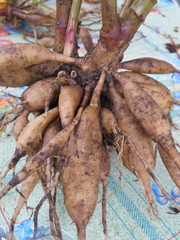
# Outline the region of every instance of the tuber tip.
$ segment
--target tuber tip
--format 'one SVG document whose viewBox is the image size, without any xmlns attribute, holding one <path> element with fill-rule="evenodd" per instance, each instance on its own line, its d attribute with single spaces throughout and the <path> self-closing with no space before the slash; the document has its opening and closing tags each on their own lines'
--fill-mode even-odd
<svg viewBox="0 0 180 240">
<path fill-rule="evenodd" d="M 11 163 L 10 161 L 9 166 L 11 169 L 15 167 L 17 163 L 20 159 L 21 158 L 26 155 L 25 152 L 20 149 L 16 148 L 14 153 L 11 159 Z"/>
</svg>

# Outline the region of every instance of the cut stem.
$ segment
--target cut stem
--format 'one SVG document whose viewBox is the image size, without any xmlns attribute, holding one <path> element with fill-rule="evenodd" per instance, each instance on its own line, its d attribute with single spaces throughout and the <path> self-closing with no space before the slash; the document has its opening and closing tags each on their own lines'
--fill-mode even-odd
<svg viewBox="0 0 180 240">
<path fill-rule="evenodd" d="M 55 47 L 54 51 L 55 51 L 58 53 L 63 53 L 65 39 L 65 35 L 68 22 L 70 10 L 72 2 L 72 0 L 60 1 L 62 0 L 56 0 L 56 17 L 55 34 Z"/>
<path fill-rule="evenodd" d="M 156 0 L 126 0 L 124 6 L 118 16 L 118 22 L 117 20 L 114 1 L 108 5 L 108 0 L 102 0 L 102 17 L 103 25 L 101 29 L 100 37 L 98 43 L 92 52 L 91 56 L 85 57 L 85 62 L 82 69 L 86 72 L 93 72 L 97 70 L 101 69 L 105 66 L 109 65 L 112 69 L 123 57 L 124 52 L 129 45 L 130 42 L 139 27 L 144 21 L 146 17 L 156 3 Z M 111 11 L 108 12 L 108 6 Z M 113 20 L 111 25 L 110 20 Z"/>
<path fill-rule="evenodd" d="M 79 16 L 82 0 L 73 0 L 71 7 L 68 23 L 66 31 L 64 47 L 64 55 L 69 56 L 71 56 L 73 53 L 75 47 L 76 33 L 78 25 Z"/>
<path fill-rule="evenodd" d="M 117 1 L 115 0 L 102 0 L 101 3 L 102 20 L 102 27 L 101 31 L 106 32 L 110 32 L 112 27 L 113 27 L 118 23 L 117 6 Z"/>
<path fill-rule="evenodd" d="M 120 18 L 122 18 L 131 5 L 133 1 L 134 0 L 125 0 L 123 5 L 122 6 L 122 7 L 119 14 Z"/>
<path fill-rule="evenodd" d="M 144 21 L 146 17 L 149 13 L 153 7 L 157 2 L 157 0 L 127 0 L 119 15 L 121 22 L 121 31 L 122 29 L 121 35 L 121 39 L 127 40 L 130 41 L 136 32 L 139 27 Z"/>
</svg>

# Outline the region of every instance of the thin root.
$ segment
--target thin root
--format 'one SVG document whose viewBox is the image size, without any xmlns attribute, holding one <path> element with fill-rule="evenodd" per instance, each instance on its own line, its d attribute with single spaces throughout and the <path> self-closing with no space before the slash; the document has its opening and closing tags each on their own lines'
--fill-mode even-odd
<svg viewBox="0 0 180 240">
<path fill-rule="evenodd" d="M 132 149 L 134 152 L 135 150 L 135 152 L 140 159 L 143 165 L 147 172 L 158 186 L 161 191 L 169 200 L 178 210 L 180 210 L 180 206 L 178 206 L 178 205 L 171 197 L 168 193 L 162 186 L 158 179 L 156 177 L 148 167 L 146 163 L 141 155 L 134 145 L 129 138 L 125 133 L 122 134 L 124 134 L 126 138 L 128 143 Z"/>
</svg>

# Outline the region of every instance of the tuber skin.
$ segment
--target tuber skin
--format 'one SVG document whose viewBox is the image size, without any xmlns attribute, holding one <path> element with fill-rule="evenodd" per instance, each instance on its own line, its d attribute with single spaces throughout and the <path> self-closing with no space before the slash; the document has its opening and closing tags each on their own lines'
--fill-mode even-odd
<svg viewBox="0 0 180 240">
<path fill-rule="evenodd" d="M 13 240 L 13 235 L 14 225 L 17 218 L 21 210 L 32 192 L 37 184 L 39 180 L 39 176 L 37 171 L 31 175 L 26 179 L 24 180 L 22 184 L 21 193 L 22 195 L 19 196 L 18 202 L 13 214 L 12 218 L 11 219 L 9 229 L 9 233 L 8 240 Z"/>
<path fill-rule="evenodd" d="M 139 157 L 136 153 L 131 147 L 128 142 L 129 138 L 134 141 L 135 137 L 133 138 L 128 133 L 128 139 L 124 139 L 123 136 L 123 132 L 121 136 L 117 137 L 118 132 L 120 135 L 120 131 L 115 115 L 108 109 L 104 108 L 103 107 L 101 117 L 102 115 L 102 125 L 106 132 L 110 134 L 115 134 L 116 136 L 115 144 L 116 148 L 119 153 L 119 161 L 122 161 L 124 166 L 130 171 L 137 176 L 140 181 L 141 182 L 145 197 L 146 198 L 149 205 L 150 205 L 155 216 L 157 216 L 157 210 L 155 202 L 152 194 L 150 181 L 151 177 L 146 170 Z M 146 150 L 146 154 L 151 153 L 151 155 L 149 154 L 150 158 L 144 156 L 144 160 L 151 171 L 154 169 L 155 165 L 155 160 L 153 157 L 153 150 L 151 142 L 147 145 L 147 138 L 146 140 L 146 144 L 142 144 L 147 148 L 144 150 Z M 136 141 L 141 141 L 142 139 L 141 134 L 136 133 Z M 132 122 L 128 122 L 129 128 L 131 124 L 131 130 L 134 123 Z M 140 149 L 137 144 L 133 142 L 134 146 L 138 147 L 138 151 Z M 122 124 L 122 129 L 125 129 Z M 143 152 L 143 148 L 142 147 L 141 152 Z M 147 136 L 144 136 L 144 140 L 145 138 Z M 112 97 L 113 97 L 114 100 L 114 94 Z M 146 149 L 147 149 L 149 147 L 148 151 Z"/>
<path fill-rule="evenodd" d="M 141 58 L 135 59 L 128 61 L 122 62 L 118 64 L 118 68 L 131 70 L 132 71 L 140 73 L 153 74 L 162 74 L 180 72 L 174 66 L 169 63 L 165 61 L 156 59 L 155 58 L 151 58 L 145 57 L 147 58 Z"/>
<path fill-rule="evenodd" d="M 28 161 L 22 169 L 22 170 L 17 173 L 13 178 L 5 187 L 0 193 L 0 199 L 5 195 L 14 187 L 18 184 L 22 182 L 29 176 L 34 173 L 37 169 L 38 168 L 43 164 L 45 160 L 53 154 L 57 154 L 58 153 L 60 149 L 62 149 L 67 141 L 68 141 L 70 134 L 77 123 L 77 119 L 76 119 L 66 128 L 65 128 L 61 131 L 47 144 L 29 161 Z"/>
<path fill-rule="evenodd" d="M 47 144 L 45 144 L 42 148 L 30 161 L 26 162 L 25 166 L 22 169 L 22 170 L 17 173 L 13 178 L 4 188 L 0 193 L 0 199 L 5 195 L 14 187 L 23 181 L 29 176 L 35 172 L 50 156 L 58 154 L 64 147 L 67 142 L 68 141 L 72 131 L 73 131 L 80 119 L 85 105 L 86 105 L 86 100 L 88 99 L 87 95 L 90 93 L 87 89 L 87 94 L 84 95 L 85 100 L 82 105 L 79 109 L 76 116 L 73 120 L 71 124 L 56 134 L 56 136 L 50 140 Z M 6 172 L 8 172 L 10 167 L 15 164 L 22 155 L 22 153 L 19 157 L 19 154 L 17 158 L 16 154 L 11 158 L 14 159 L 15 163 L 12 162 Z"/>
<path fill-rule="evenodd" d="M 37 82 L 30 85 L 22 94 L 21 101 L 22 101 L 21 106 L 22 104 L 23 108 L 32 112 L 42 110 L 46 109 L 45 108 L 45 103 L 48 96 L 51 85 L 54 82 L 55 78 L 56 77 L 48 77 L 50 78 L 45 78 Z M 52 103 L 58 100 L 59 91 L 57 90 L 56 90 L 53 95 L 53 99 L 52 97 L 51 102 Z"/>
<path fill-rule="evenodd" d="M 101 179 L 101 170 L 102 148 L 102 136 L 99 117 L 100 112 L 99 99 L 100 95 L 105 79 L 106 73 L 102 72 L 101 76 L 93 93 L 90 104 L 85 109 L 82 114 L 80 121 L 75 132 L 71 135 L 66 152 L 66 159 L 68 159 L 68 163 L 66 167 L 64 167 L 63 172 L 62 180 L 64 197 L 64 202 L 69 215 L 72 219 L 76 226 L 79 240 L 86 240 L 86 227 L 88 223 L 94 212 L 97 202 L 99 186 L 99 183 Z"/>
<path fill-rule="evenodd" d="M 74 118 L 78 106 L 79 106 L 83 93 L 83 92 L 82 88 L 78 85 L 70 86 L 72 85 L 67 85 L 62 88 L 59 97 L 58 105 L 59 107 L 59 112 L 61 120 L 62 128 L 66 127 L 67 126 L 71 123 Z"/>
<path fill-rule="evenodd" d="M 43 146 L 49 142 L 52 138 L 56 136 L 56 134 L 62 130 L 62 128 L 59 117 L 58 118 L 53 120 L 47 127 L 44 131 L 43 133 L 42 140 L 42 144 Z"/>
<path fill-rule="evenodd" d="M 39 180 L 44 181 L 40 178 L 44 178 L 43 179 L 46 177 L 43 168 L 45 168 L 47 163 L 45 162 L 40 168 L 22 182 L 21 194 L 19 197 L 18 202 L 15 209 L 12 217 L 10 223 L 8 240 L 12 240 L 13 238 L 13 231 L 15 222 L 20 212 L 30 195 L 33 191 Z M 61 128 L 60 121 L 56 120 L 52 122 L 51 122 L 45 130 L 43 134 L 42 144 L 40 144 L 39 143 L 39 148 L 41 148 L 41 145 L 43 146 L 49 142 L 60 130 Z M 27 158 L 27 162 L 28 161 L 33 158 L 33 155 L 29 155 Z"/>
<path fill-rule="evenodd" d="M 58 62 L 52 61 L 49 61 L 33 65 L 28 67 L 17 70 L 10 71 L 0 72 L 0 86 L 13 87 L 19 87 L 28 86 L 35 82 L 44 78 L 53 76 L 58 72 L 60 67 L 62 64 Z"/>
<path fill-rule="evenodd" d="M 78 142 L 77 134 L 81 133 L 81 129 L 78 128 L 76 135 L 71 137 L 68 144 L 68 153 L 69 161 L 68 166 L 63 168 L 63 181 L 62 179 L 63 186 L 64 202 L 68 213 L 76 225 L 79 240 L 86 240 L 86 235 L 85 230 L 88 223 L 94 212 L 97 202 L 99 185 L 100 177 L 100 160 L 102 156 L 101 147 L 101 142 L 99 142 L 94 146 L 91 141 L 88 145 L 89 151 L 85 153 L 85 146 L 81 144 L 81 148 L 77 146 L 78 143 L 73 147 L 75 141 Z M 98 131 L 98 135 L 95 136 L 101 138 L 101 134 L 100 137 Z M 83 120 L 80 124 L 84 123 L 84 115 Z M 97 130 L 96 126 L 93 128 Z"/>
<path fill-rule="evenodd" d="M 110 83 L 109 81 L 109 97 L 112 104 L 112 111 L 115 116 L 117 120 L 118 125 L 121 130 L 127 134 L 140 153 L 144 159 L 148 159 L 149 163 L 150 161 L 150 165 L 155 162 L 154 161 L 154 155 L 153 150 L 152 143 L 151 139 L 147 136 L 141 126 L 137 123 L 136 119 L 132 114 L 126 104 L 125 99 L 124 99 L 119 95 L 114 87 L 112 80 Z"/>
<path fill-rule="evenodd" d="M 80 60 L 81 59 L 76 59 L 56 53 L 44 47 L 36 45 L 37 44 L 27 43 L 11 43 L 13 44 L 8 44 L 1 46 L 0 47 L 0 72 L 5 72 L 14 71 L 26 68 L 30 66 L 38 64 L 49 61 L 55 61 L 68 64 L 81 65 Z"/>
<path fill-rule="evenodd" d="M 16 120 L 13 127 L 13 133 L 16 140 L 17 141 L 19 137 L 19 136 L 24 128 L 29 122 L 28 117 L 30 113 L 30 111 L 28 110 L 23 110 L 19 117 Z"/>
<path fill-rule="evenodd" d="M 105 129 L 106 133 L 108 134 L 112 134 L 114 131 L 114 127 L 117 126 L 117 121 L 113 113 L 112 112 L 112 111 L 107 108 L 102 108 L 101 111 L 101 120 L 102 128 Z"/>
<path fill-rule="evenodd" d="M 20 152 L 31 153 L 32 149 L 36 149 L 42 139 L 43 132 L 50 122 L 56 118 L 57 116 L 58 118 L 58 108 L 54 108 L 45 113 L 44 113 L 35 118 L 28 123 L 21 133 L 18 139 L 16 147 L 16 152 Z"/>
<path fill-rule="evenodd" d="M 156 84 L 150 83 L 149 84 L 147 80 L 143 81 L 142 82 L 143 78 L 139 77 L 141 78 L 133 78 L 133 74 L 122 74 L 116 73 L 114 74 L 113 74 L 116 79 L 115 86 L 116 84 L 116 89 L 118 90 L 119 94 L 123 95 L 123 91 L 121 85 L 121 78 L 126 79 L 126 81 L 131 81 L 135 83 L 139 87 L 149 94 L 155 102 L 156 102 L 166 115 L 171 111 L 174 104 L 180 105 L 180 102 L 173 98 L 168 88 L 167 88 L 162 84 L 160 82 L 154 83 Z M 144 79 L 147 79 L 148 81 L 147 75 Z"/>
<path fill-rule="evenodd" d="M 151 207 L 155 216 L 158 216 L 158 214 L 155 201 L 154 200 L 151 188 L 151 177 L 146 170 L 143 165 L 140 158 L 137 155 L 128 145 L 127 141 L 125 141 L 123 145 L 122 150 L 121 158 L 124 166 L 137 177 L 141 184 L 143 189 L 144 195 L 147 201 L 147 202 Z M 155 161 L 153 162 L 148 162 L 144 157 L 144 160 L 147 164 L 148 168 L 152 171 L 154 169 L 155 165 Z"/>
<path fill-rule="evenodd" d="M 120 82 L 126 102 L 131 112 L 138 121 L 146 133 L 153 141 L 157 142 L 168 155 L 177 166 L 180 169 L 180 154 L 177 150 L 175 146 L 174 140 L 171 133 L 171 125 L 167 117 L 159 106 L 146 91 L 138 87 L 136 83 L 129 81 L 124 80 L 126 79 L 121 78 Z"/>
<path fill-rule="evenodd" d="M 119 72 L 113 71 L 112 74 L 116 79 L 123 77 L 127 79 L 128 80 L 129 80 L 141 83 L 147 83 L 153 85 L 154 85 L 165 88 L 166 90 L 166 87 L 160 82 L 153 78 L 142 73 L 127 71 Z"/>
<path fill-rule="evenodd" d="M 157 148 L 163 162 L 163 163 L 165 166 L 169 174 L 174 182 L 179 189 L 180 187 L 180 172 L 178 167 L 177 166 L 166 153 L 159 144 L 157 144 Z"/>
<path fill-rule="evenodd" d="M 131 72 L 124 72 L 120 73 L 113 73 L 113 75 L 116 79 L 116 87 L 121 95 L 123 95 L 122 87 L 118 85 L 118 83 L 121 84 L 121 78 L 126 79 L 126 81 L 131 81 L 135 82 L 138 86 L 149 94 L 160 107 L 166 115 L 170 113 L 174 104 L 180 105 L 180 102 L 173 98 L 168 88 L 161 83 L 150 77 L 142 74 Z"/>
<path fill-rule="evenodd" d="M 112 104 L 112 111 L 115 116 L 117 120 L 118 126 L 128 137 L 131 141 L 133 145 L 146 163 L 147 167 L 152 171 L 153 170 L 155 166 L 155 162 L 152 142 L 150 138 L 147 136 L 142 128 L 137 122 L 135 118 L 130 111 L 126 104 L 125 99 L 124 99 L 119 95 L 114 86 L 112 79 L 108 82 L 109 90 L 109 97 Z M 144 186 L 145 190 L 145 195 L 147 200 L 151 207 L 154 214 L 157 215 L 157 211 L 155 203 L 152 194 L 150 186 L 150 177 L 148 173 L 146 176 L 146 171 L 144 167 L 141 163 L 141 160 L 138 155 L 136 162 L 137 160 L 138 164 L 138 168 L 140 165 L 144 174 L 141 175 L 141 182 L 144 182 L 146 186 Z M 129 168 L 129 169 L 133 169 L 132 164 Z M 120 143 L 117 145 L 121 145 Z"/>
<path fill-rule="evenodd" d="M 152 98 L 159 106 L 163 111 L 165 115 L 166 115 L 171 112 L 174 104 L 180 105 L 180 102 L 174 99 L 169 90 L 161 87 L 149 84 L 143 83 L 136 83 L 140 88 L 149 94 Z"/>
<path fill-rule="evenodd" d="M 8 71 L 2 72 L 0 74 L 0 86 L 11 87 L 20 87 L 27 86 L 40 79 L 43 78 L 42 74 L 35 74 L 25 69 L 21 69 L 19 70 Z"/>
<path fill-rule="evenodd" d="M 39 145 L 42 140 L 42 136 L 43 132 L 50 122 L 55 119 L 58 115 L 58 108 L 55 108 L 50 110 L 46 113 L 40 115 L 29 122 L 24 128 L 21 132 L 17 141 L 16 148 L 13 156 L 12 157 L 7 169 L 4 174 L 1 178 L 5 177 L 9 171 L 11 169 L 15 167 L 20 158 L 28 154 L 33 154 L 39 147 Z"/>
</svg>

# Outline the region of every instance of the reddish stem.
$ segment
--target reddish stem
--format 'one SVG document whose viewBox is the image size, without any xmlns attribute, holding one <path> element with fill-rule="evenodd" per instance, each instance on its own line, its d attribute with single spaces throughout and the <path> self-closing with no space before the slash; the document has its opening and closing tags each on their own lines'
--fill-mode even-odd
<svg viewBox="0 0 180 240">
<path fill-rule="evenodd" d="M 117 5 L 116 0 L 102 0 L 101 3 L 102 20 L 102 31 L 105 32 L 110 32 L 112 27 L 116 26 L 118 22 L 117 7 Z"/>
<path fill-rule="evenodd" d="M 2 9 L 0 9 L 0 17 L 5 17 L 9 19 L 10 18 L 12 18 L 12 6 L 11 5 L 7 5 L 7 7 Z"/>
<path fill-rule="evenodd" d="M 92 52 L 91 56 L 87 56 L 83 65 L 83 70 L 86 72 L 92 72 L 98 69 L 107 68 L 114 68 L 118 62 L 118 61 L 122 60 L 124 52 L 129 45 L 130 42 L 139 27 L 144 21 L 146 17 L 150 11 L 157 1 L 155 0 L 129 0 L 125 1 L 124 7 L 125 11 L 121 14 L 120 13 L 120 18 L 117 19 L 117 14 L 115 10 L 114 10 L 116 6 L 112 0 L 111 4 L 109 0 L 102 0 L 102 22 L 103 22 L 99 40 L 98 43 Z"/>
<path fill-rule="evenodd" d="M 70 13 L 67 27 L 66 32 L 64 48 L 64 52 L 63 50 L 64 55 L 69 56 L 76 55 L 76 37 L 78 24 L 79 16 L 82 0 L 73 0 L 71 7 L 71 9 Z"/>
<path fill-rule="evenodd" d="M 62 2 L 61 0 L 57 0 L 56 3 L 56 18 L 55 41 L 55 48 L 54 50 L 59 53 L 61 53 L 63 52 L 65 39 L 66 30 L 68 22 L 70 10 L 72 4 L 72 0 L 67 0 Z"/>
<path fill-rule="evenodd" d="M 101 3 L 102 21 L 102 27 L 100 32 L 100 36 L 98 44 L 100 44 L 102 49 L 103 47 L 104 49 L 108 47 L 109 50 L 114 48 L 114 46 L 116 46 L 118 39 L 119 41 L 120 31 L 120 26 L 118 17 L 117 10 L 116 0 L 110 0 L 112 1 L 106 0 L 102 0 Z"/>
</svg>

